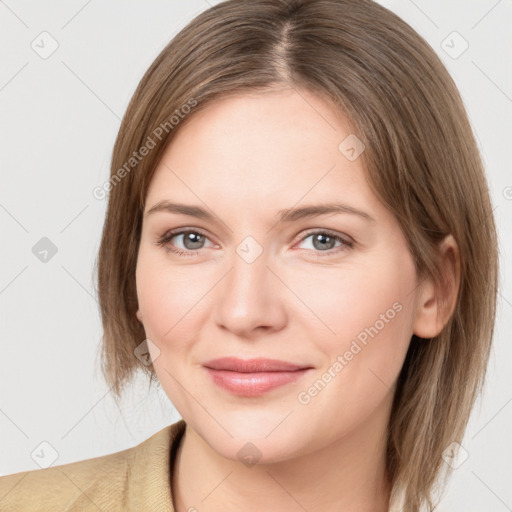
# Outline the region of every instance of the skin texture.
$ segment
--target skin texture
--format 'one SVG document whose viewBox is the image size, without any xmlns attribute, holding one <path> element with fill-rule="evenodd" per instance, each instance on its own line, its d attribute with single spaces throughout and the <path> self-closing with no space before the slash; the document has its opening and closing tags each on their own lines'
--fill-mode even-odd
<svg viewBox="0 0 512 512">
<path fill-rule="evenodd" d="M 447 320 L 451 310 L 437 316 L 441 294 L 453 301 L 458 284 L 457 247 L 451 236 L 442 247 L 446 262 L 446 289 L 439 290 L 429 281 L 417 281 L 412 257 L 397 221 L 373 194 L 366 181 L 361 157 L 351 162 L 337 147 L 353 130 L 348 121 L 334 114 L 332 107 L 310 92 L 290 89 L 261 94 L 243 94 L 216 101 L 187 120 L 165 151 L 149 187 L 145 212 L 161 200 L 200 206 L 214 213 L 216 222 L 168 212 L 156 212 L 144 217 L 136 275 L 139 306 L 137 317 L 144 324 L 156 373 L 164 390 L 188 426 L 178 452 L 172 485 L 176 510 L 181 512 L 193 507 L 201 511 L 269 510 L 387 511 L 390 487 L 385 471 L 385 438 L 394 389 L 412 334 L 425 338 L 437 335 Z M 202 366 L 206 361 L 223 356 L 275 358 L 314 367 L 303 378 L 257 397 L 238 397 L 216 386 Z M 362 347 L 308 403 L 298 401 L 299 393 L 307 391 L 350 347 L 359 334 L 380 320 L 385 325 Z M 281 224 L 277 222 L 280 209 L 342 202 L 369 213 L 374 222 L 347 213 L 323 215 Z M 182 234 L 161 246 L 155 243 L 166 231 L 179 228 L 198 229 L 207 236 L 187 245 Z M 258 447 L 258 464 L 246 467 L 236 454 L 249 442 Z M 332 234 L 353 242 L 352 248 L 339 241 L 315 244 L 311 230 Z M 253 255 L 258 245 L 263 252 L 250 264 L 236 252 L 240 244 Z M 197 254 L 181 256 L 168 250 L 172 247 L 185 251 Z M 257 242 L 244 247 L 248 235 Z M 395 303 L 394 315 L 385 314 Z"/>
</svg>

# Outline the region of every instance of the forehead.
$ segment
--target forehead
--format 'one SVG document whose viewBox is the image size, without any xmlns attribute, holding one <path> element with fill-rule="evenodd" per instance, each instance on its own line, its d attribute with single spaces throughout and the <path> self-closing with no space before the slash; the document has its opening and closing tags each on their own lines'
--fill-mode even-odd
<svg viewBox="0 0 512 512">
<path fill-rule="evenodd" d="M 350 198 L 355 206 L 365 206 L 367 210 L 378 205 L 367 184 L 361 157 L 351 162 L 339 149 L 340 143 L 354 134 L 353 125 L 328 103 L 309 91 L 287 90 L 235 95 L 210 103 L 202 110 L 191 114 L 191 118 L 178 130 L 166 149 L 154 175 L 148 191 L 147 203 L 173 198 L 187 199 L 195 203 L 202 199 L 211 207 L 229 204 L 245 210 L 270 205 L 276 209 L 289 207 L 302 199 L 309 204 L 313 201 L 332 202 Z"/>
</svg>

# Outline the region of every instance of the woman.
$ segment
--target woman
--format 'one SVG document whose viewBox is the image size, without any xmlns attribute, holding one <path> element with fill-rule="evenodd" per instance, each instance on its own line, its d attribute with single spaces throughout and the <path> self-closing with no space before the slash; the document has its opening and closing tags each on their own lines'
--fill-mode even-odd
<svg viewBox="0 0 512 512">
<path fill-rule="evenodd" d="M 484 378 L 493 333 L 498 270 L 496 233 L 484 171 L 462 101 L 448 72 L 428 44 L 395 14 L 368 0 L 322 0 L 256 1 L 230 0 L 202 12 L 169 43 L 146 72 L 127 109 L 114 148 L 110 180 L 96 192 L 110 195 L 98 262 L 98 288 L 104 329 L 103 362 L 106 377 L 117 397 L 138 367 L 158 380 L 183 419 L 135 447 L 110 455 L 0 479 L 2 510 L 28 510 L 39 504 L 49 510 L 297 510 L 417 511 L 435 506 L 434 486 L 444 481 L 450 465 L 445 462 L 461 441 L 470 412 Z"/>
</svg>

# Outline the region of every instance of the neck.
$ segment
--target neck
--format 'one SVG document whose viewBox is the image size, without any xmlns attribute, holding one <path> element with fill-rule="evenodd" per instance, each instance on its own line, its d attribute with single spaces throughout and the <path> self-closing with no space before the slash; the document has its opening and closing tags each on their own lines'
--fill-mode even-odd
<svg viewBox="0 0 512 512">
<path fill-rule="evenodd" d="M 248 468 L 239 462 L 218 455 L 188 424 L 177 452 L 172 475 L 172 490 L 175 512 L 205 511 L 212 512 L 256 511 L 311 510 L 354 512 L 388 512 L 391 487 L 386 470 L 386 448 L 387 414 L 380 414 L 380 429 L 376 429 L 375 417 L 351 433 L 317 451 L 272 464 L 257 464 Z"/>
</svg>

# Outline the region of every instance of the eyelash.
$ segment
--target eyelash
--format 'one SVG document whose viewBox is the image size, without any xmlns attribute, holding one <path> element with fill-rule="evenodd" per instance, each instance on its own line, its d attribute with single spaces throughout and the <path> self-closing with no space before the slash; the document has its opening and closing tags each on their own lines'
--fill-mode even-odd
<svg viewBox="0 0 512 512">
<path fill-rule="evenodd" d="M 190 233 L 198 234 L 208 238 L 206 233 L 199 229 L 195 228 L 193 229 L 182 229 L 165 232 L 155 243 L 156 245 L 164 247 L 167 250 L 180 256 L 188 257 L 198 255 L 201 249 L 195 250 L 183 250 L 171 247 L 167 247 L 166 244 L 173 238 L 178 235 Z M 346 250 L 353 248 L 354 242 L 343 238 L 327 230 L 316 230 L 306 233 L 305 236 L 298 241 L 301 242 L 313 235 L 320 234 L 324 234 L 342 243 L 343 246 L 326 251 L 313 250 L 315 257 L 320 258 L 328 256 L 332 256 Z"/>
</svg>

